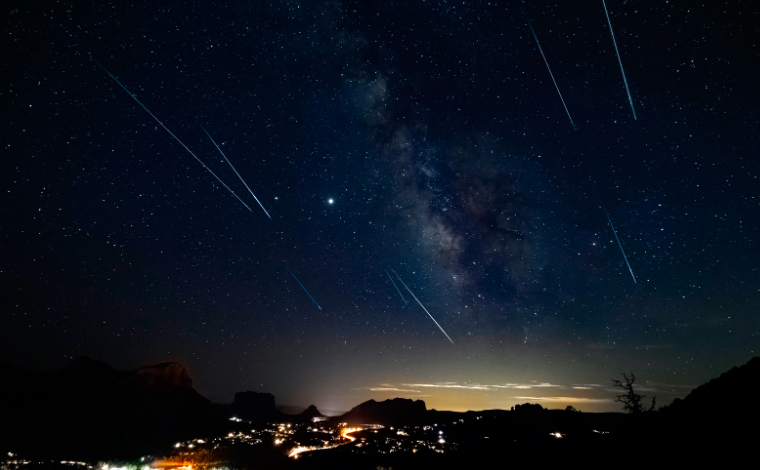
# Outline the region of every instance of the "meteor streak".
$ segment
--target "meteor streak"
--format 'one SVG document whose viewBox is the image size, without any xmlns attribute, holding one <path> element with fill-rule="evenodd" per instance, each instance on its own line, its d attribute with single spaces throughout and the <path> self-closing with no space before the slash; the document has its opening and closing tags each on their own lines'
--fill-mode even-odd
<svg viewBox="0 0 760 470">
<path fill-rule="evenodd" d="M 215 177 L 217 181 L 243 204 L 248 210 L 252 212 L 252 209 L 230 188 L 207 166 L 170 130 L 141 102 L 113 75 L 90 53 L 88 52 L 92 60 L 96 63 L 125 91 L 165 130 L 186 150 L 210 173 Z"/>
<path fill-rule="evenodd" d="M 449 336 L 440 325 L 433 317 L 419 300 L 403 281 L 397 273 L 393 270 L 392 270 L 402 284 L 415 300 L 423 309 L 451 343 L 454 344 L 453 340 Z"/>
<path fill-rule="evenodd" d="M 282 259 L 282 263 L 298 283 L 311 299 L 315 304 L 321 312 L 322 309 L 316 301 L 307 290 L 290 269 L 284 261 Z"/>
<path fill-rule="evenodd" d="M 537 44 L 539 50 L 546 65 L 550 75 L 552 79 L 559 96 L 565 109 L 572 126 L 574 130 L 577 130 L 571 117 L 568 109 L 566 105 L 559 89 L 556 81 L 550 68 L 547 60 L 540 45 L 540 43 L 529 19 L 528 20 L 529 26 Z"/>
<path fill-rule="evenodd" d="M 410 309 L 411 311 L 411 309 L 408 303 L 392 278 L 388 272 L 387 269 L 384 269 L 389 278 L 399 294 L 406 304 L 409 310 Z"/>
<path fill-rule="evenodd" d="M 604 210 L 615 237 L 623 255 L 631 275 L 635 284 L 637 285 L 637 282 L 633 272 L 630 264 L 615 230 L 608 213 L 605 208 Z"/>
<path fill-rule="evenodd" d="M 202 124 L 198 123 L 201 128 L 206 134 L 212 142 L 241 181 L 249 191 L 259 205 L 271 221 L 271 216 L 258 199 L 247 184 L 239 173 L 226 156 L 218 145 L 214 140 L 209 133 Z"/>
<path fill-rule="evenodd" d="M 628 98 L 633 114 L 634 120 L 637 120 L 637 118 L 629 88 L 621 59 L 617 45 L 608 12 L 606 5 L 605 0 L 602 0 L 607 20 L 611 34 L 617 57 L 621 71 Z"/>
</svg>

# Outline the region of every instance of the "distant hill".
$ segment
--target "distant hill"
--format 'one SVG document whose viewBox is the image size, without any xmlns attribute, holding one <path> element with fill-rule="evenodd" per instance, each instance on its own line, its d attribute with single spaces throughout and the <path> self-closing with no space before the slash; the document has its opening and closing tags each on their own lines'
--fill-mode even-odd
<svg viewBox="0 0 760 470">
<path fill-rule="evenodd" d="M 6 386 L 0 387 L 0 403 L 4 409 L 0 429 L 0 446 L 19 451 L 32 450 L 36 455 L 100 457 L 92 453 L 111 456 L 128 454 L 138 449 L 158 448 L 185 436 L 190 436 L 212 427 L 217 420 L 212 413 L 211 403 L 192 388 L 192 382 L 185 367 L 171 362 L 145 367 L 132 371 L 119 371 L 104 363 L 86 358 L 77 358 L 68 366 L 54 372 L 36 372 L 0 362 L 0 377 Z"/>
<path fill-rule="evenodd" d="M 760 418 L 760 403 L 754 397 L 760 389 L 760 357 L 755 357 L 743 365 L 735 367 L 693 390 L 683 399 L 676 399 L 670 406 L 662 408 L 663 412 L 669 414 L 698 416 L 702 419 L 720 420 L 722 419 L 731 420 L 739 416 Z"/>
<path fill-rule="evenodd" d="M 250 391 L 242 392 L 236 393 L 234 401 L 228 408 L 228 414 L 233 414 L 240 418 L 255 421 L 281 421 L 286 415 L 275 407 L 275 397 L 269 393 L 262 393 Z"/>
<path fill-rule="evenodd" d="M 425 422 L 427 411 L 424 401 L 399 398 L 395 398 L 379 402 L 372 400 L 367 401 L 355 407 L 348 412 L 337 418 L 340 420 L 352 424 L 362 424 L 371 423 L 387 425 L 418 424 Z"/>
<path fill-rule="evenodd" d="M 322 420 L 326 418 L 317 408 L 315 405 L 311 405 L 301 413 L 296 416 L 296 420 L 300 422 L 307 422 L 316 420 Z"/>
</svg>

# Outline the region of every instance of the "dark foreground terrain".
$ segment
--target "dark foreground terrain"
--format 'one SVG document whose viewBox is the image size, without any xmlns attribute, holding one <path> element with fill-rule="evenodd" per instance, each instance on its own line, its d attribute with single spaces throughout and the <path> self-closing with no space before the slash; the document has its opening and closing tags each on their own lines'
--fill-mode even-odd
<svg viewBox="0 0 760 470">
<path fill-rule="evenodd" d="M 725 468 L 743 468 L 750 464 L 760 443 L 756 423 L 760 414 L 760 406 L 755 400 L 737 399 L 751 395 L 760 386 L 760 358 L 756 358 L 693 390 L 687 397 L 657 411 L 637 413 L 583 413 L 572 410 L 547 410 L 538 405 L 520 405 L 511 411 L 497 410 L 461 413 L 427 410 L 424 402 L 401 399 L 365 402 L 342 416 L 327 418 L 313 406 L 295 416 L 279 412 L 271 393 L 239 392 L 231 405 L 213 404 L 198 394 L 181 364 L 167 363 L 131 371 L 118 371 L 103 363 L 86 359 L 75 360 L 68 368 L 52 373 L 37 373 L 5 364 L 0 365 L 6 385 L 2 389 L 3 416 L 0 425 L 0 450 L 5 459 L 0 468 L 191 468 L 394 468 L 463 468 L 476 464 L 487 468 L 526 465 L 544 467 L 573 463 L 616 467 L 701 465 L 708 461 Z"/>
</svg>

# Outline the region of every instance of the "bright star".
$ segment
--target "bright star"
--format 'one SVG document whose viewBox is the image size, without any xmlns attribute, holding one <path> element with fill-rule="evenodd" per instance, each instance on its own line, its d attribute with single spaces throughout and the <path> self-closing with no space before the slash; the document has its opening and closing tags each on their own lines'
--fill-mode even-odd
<svg viewBox="0 0 760 470">
<path fill-rule="evenodd" d="M 329 197 L 328 202 L 329 204 L 333 204 L 334 203 L 334 199 L 330 198 Z"/>
</svg>

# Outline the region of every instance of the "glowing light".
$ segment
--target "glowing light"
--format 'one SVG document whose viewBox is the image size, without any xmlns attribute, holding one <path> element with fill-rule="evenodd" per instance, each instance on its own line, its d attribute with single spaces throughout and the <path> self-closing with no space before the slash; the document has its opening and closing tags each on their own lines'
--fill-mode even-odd
<svg viewBox="0 0 760 470">
<path fill-rule="evenodd" d="M 364 428 L 357 427 L 355 428 L 345 428 L 341 430 L 341 437 L 344 438 L 348 439 L 352 442 L 356 440 L 356 438 L 352 436 L 348 435 L 354 432 L 362 431 L 363 429 Z"/>
<path fill-rule="evenodd" d="M 331 449 L 338 447 L 338 445 L 325 445 L 321 447 L 317 446 L 299 446 L 294 448 L 289 452 L 288 456 L 297 459 L 300 453 Z"/>
<path fill-rule="evenodd" d="M 334 204 L 334 199 L 330 198 L 328 200 L 328 204 Z"/>
<path fill-rule="evenodd" d="M 554 437 L 559 439 L 564 437 L 564 435 L 558 432 L 554 432 L 556 433 L 550 433 L 550 435 Z"/>
<path fill-rule="evenodd" d="M 299 446 L 297 447 L 292 449 L 288 455 L 289 457 L 298 458 L 298 454 L 309 451 L 314 449 L 311 447 Z"/>
</svg>

